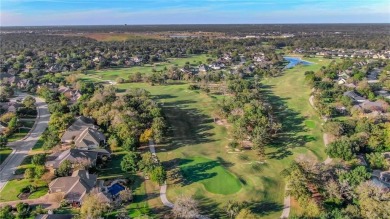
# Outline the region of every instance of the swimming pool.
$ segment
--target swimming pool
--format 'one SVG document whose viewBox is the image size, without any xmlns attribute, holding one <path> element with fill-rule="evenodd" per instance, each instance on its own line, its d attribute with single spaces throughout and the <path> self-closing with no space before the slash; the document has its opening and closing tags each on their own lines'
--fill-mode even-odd
<svg viewBox="0 0 390 219">
<path fill-rule="evenodd" d="M 112 185 L 108 188 L 108 192 L 113 196 L 116 196 L 119 192 L 125 189 L 125 187 L 118 183 L 116 183 Z"/>
</svg>

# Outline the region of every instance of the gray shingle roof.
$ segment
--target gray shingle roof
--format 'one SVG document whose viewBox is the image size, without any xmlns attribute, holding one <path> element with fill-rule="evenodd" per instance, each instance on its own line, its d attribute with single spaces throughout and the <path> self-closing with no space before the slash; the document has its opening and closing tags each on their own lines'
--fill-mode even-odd
<svg viewBox="0 0 390 219">
<path fill-rule="evenodd" d="M 92 164 L 95 164 L 98 156 L 98 152 L 85 150 L 75 149 L 69 149 L 67 150 L 62 152 L 58 152 L 53 154 L 49 156 L 47 162 L 46 161 L 46 166 L 50 167 L 57 168 L 61 165 L 60 164 L 66 160 L 68 160 L 72 163 L 74 163 L 81 159 L 85 159 L 89 160 Z"/>
<path fill-rule="evenodd" d="M 66 131 L 63 135 L 61 139 L 62 142 L 72 141 L 73 140 L 78 136 L 86 129 L 92 127 L 94 127 L 94 122 L 93 120 L 83 116 L 78 117 L 76 120 Z"/>
<path fill-rule="evenodd" d="M 49 185 L 49 189 L 51 193 L 59 192 L 63 192 L 65 194 L 64 199 L 71 202 L 74 201 L 81 201 L 84 196 L 91 191 L 92 188 L 96 185 L 97 177 L 95 174 L 90 174 L 85 170 L 78 170 L 73 173 L 72 176 L 64 177 L 60 177 L 52 181 Z"/>
</svg>

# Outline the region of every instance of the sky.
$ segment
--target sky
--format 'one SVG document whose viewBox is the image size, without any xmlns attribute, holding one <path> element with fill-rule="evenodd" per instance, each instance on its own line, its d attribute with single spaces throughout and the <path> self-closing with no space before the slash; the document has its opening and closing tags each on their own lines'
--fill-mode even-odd
<svg viewBox="0 0 390 219">
<path fill-rule="evenodd" d="M 111 0 L 107 1 L 103 0 L 0 0 L 0 26 L 30 26 L 53 25 L 90 25 L 157 24 L 256 24 L 279 23 L 390 23 L 390 0 L 384 0 L 234 0 Z"/>
</svg>

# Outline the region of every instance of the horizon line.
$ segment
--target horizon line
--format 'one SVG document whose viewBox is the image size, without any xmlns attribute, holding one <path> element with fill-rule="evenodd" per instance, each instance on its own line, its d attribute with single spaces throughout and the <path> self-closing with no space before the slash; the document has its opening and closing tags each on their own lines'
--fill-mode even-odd
<svg viewBox="0 0 390 219">
<path fill-rule="evenodd" d="M 328 23 L 322 22 L 315 23 L 317 22 L 311 23 L 283 23 L 279 22 L 281 23 L 184 23 L 158 24 L 159 23 L 153 24 L 100 24 L 72 24 L 50 25 L 44 25 L 46 24 L 38 25 L 1 25 L 0 23 L 0 27 L 62 27 L 83 26 L 163 26 L 176 25 L 180 26 L 191 25 L 311 25 L 344 24 L 389 24 L 390 26 L 390 22 L 336 22 L 332 22 Z"/>
</svg>

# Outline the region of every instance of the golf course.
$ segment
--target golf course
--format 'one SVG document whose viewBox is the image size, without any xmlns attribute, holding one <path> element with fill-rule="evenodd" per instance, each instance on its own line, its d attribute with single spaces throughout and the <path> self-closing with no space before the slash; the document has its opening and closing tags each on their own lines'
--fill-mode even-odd
<svg viewBox="0 0 390 219">
<path fill-rule="evenodd" d="M 322 139 L 321 120 L 309 103 L 310 87 L 304 82 L 304 72 L 310 70 L 317 71 L 321 66 L 329 64 L 330 60 L 323 60 L 319 58 L 309 58 L 310 65 L 300 65 L 284 71 L 282 76 L 270 78 L 263 78 L 262 83 L 264 94 L 273 105 L 277 116 L 282 122 L 282 132 L 278 140 L 266 148 L 266 162 L 259 162 L 254 151 L 248 150 L 237 152 L 228 151 L 229 135 L 229 124 L 218 125 L 214 121 L 212 115 L 218 101 L 226 97 L 220 95 L 208 94 L 204 92 L 189 90 L 186 82 L 156 86 L 144 83 L 126 83 L 116 85 L 121 92 L 129 88 L 142 88 L 148 90 L 156 101 L 162 106 L 170 127 L 169 138 L 166 144 L 157 145 L 158 157 L 169 172 L 167 197 L 173 202 L 177 196 L 184 194 L 191 195 L 200 201 L 204 211 L 210 215 L 217 215 L 225 203 L 229 200 L 247 201 L 253 211 L 265 218 L 275 218 L 279 216 L 283 207 L 284 189 L 285 185 L 280 173 L 295 157 L 303 155 L 313 159 L 324 160 L 326 156 Z M 112 79 L 116 78 L 106 77 Z"/>
</svg>

